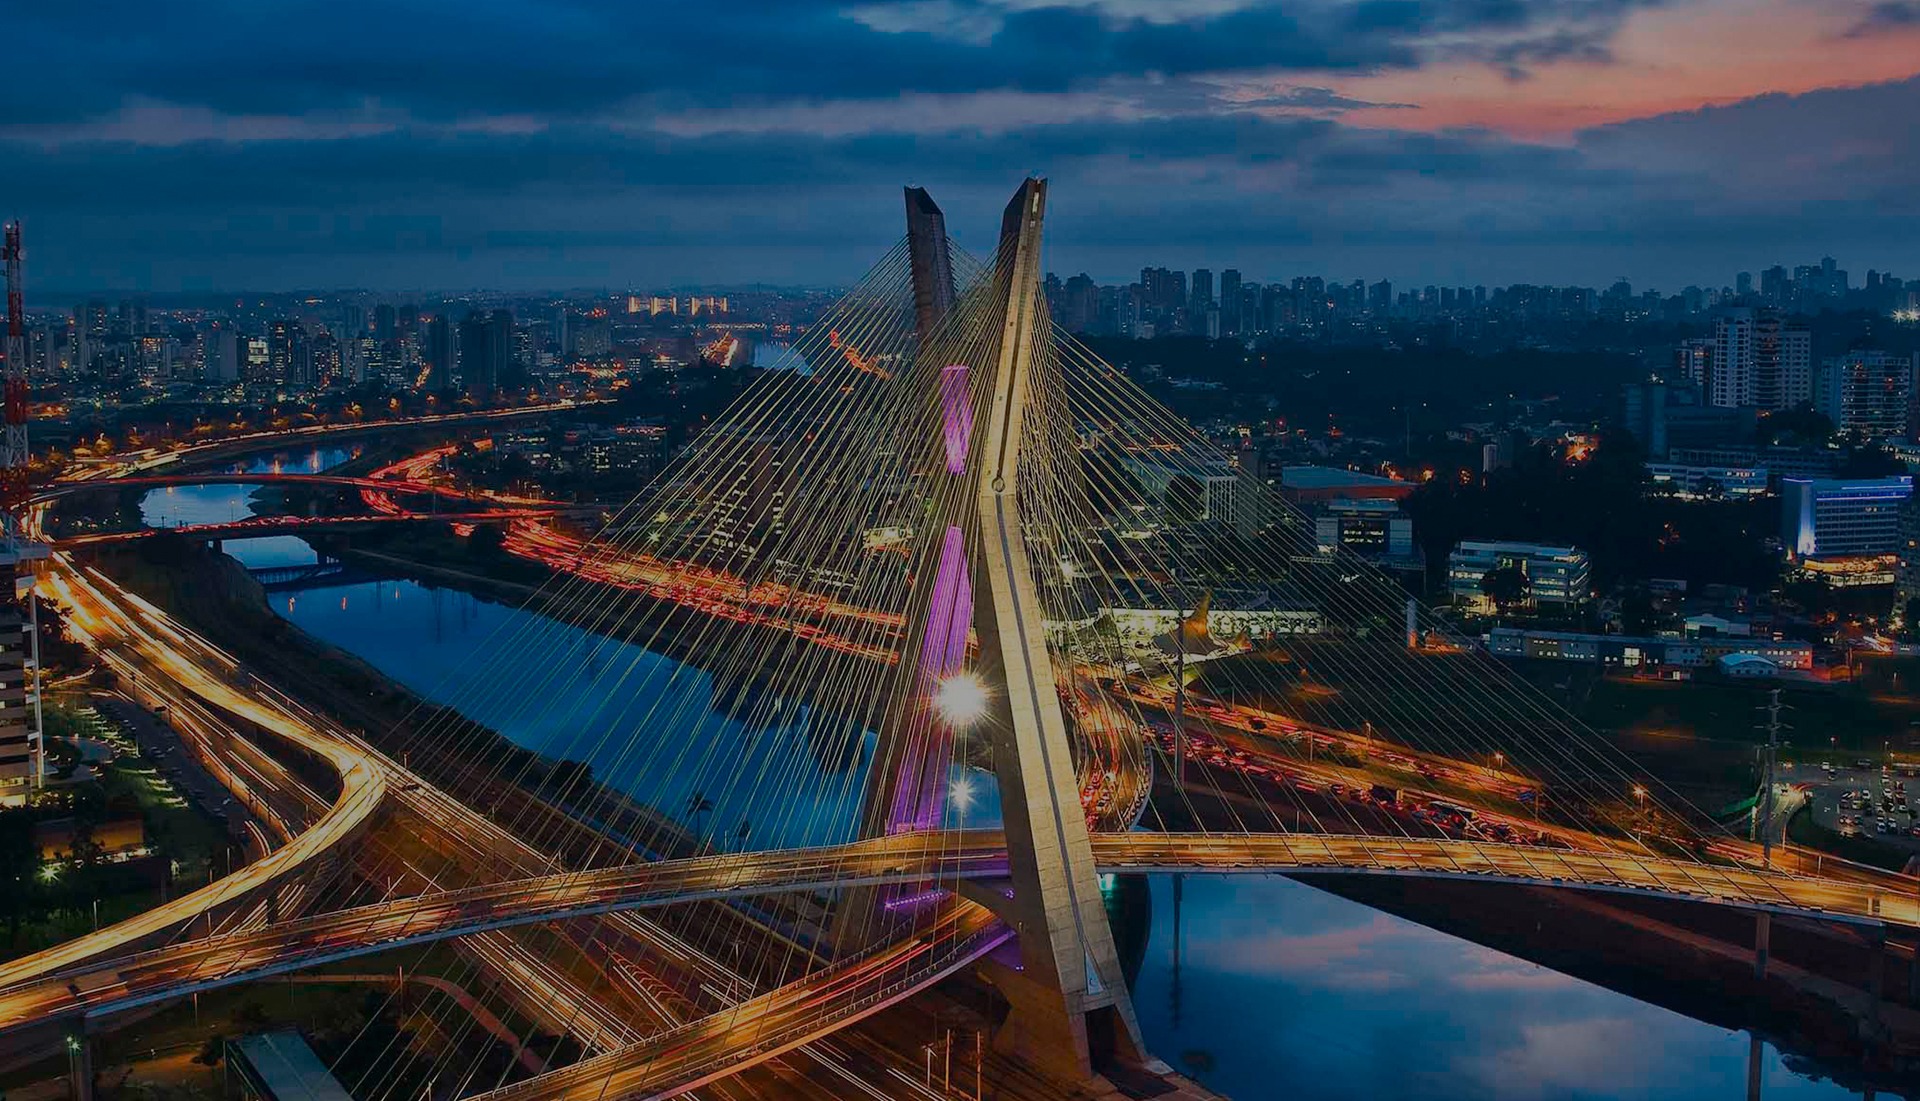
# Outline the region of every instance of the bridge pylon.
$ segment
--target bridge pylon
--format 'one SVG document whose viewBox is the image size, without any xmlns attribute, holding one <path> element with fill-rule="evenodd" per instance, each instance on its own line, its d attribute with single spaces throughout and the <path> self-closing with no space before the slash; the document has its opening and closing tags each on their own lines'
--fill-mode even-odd
<svg viewBox="0 0 1920 1101">
<path fill-rule="evenodd" d="M 946 822 L 953 748 L 963 730 L 984 736 L 991 753 L 1007 840 L 1010 884 L 968 894 L 985 901 L 1019 933 L 1019 967 L 988 965 L 988 974 L 1013 1009 L 995 1041 L 1000 1052 L 1057 1079 L 1085 1083 L 1104 1059 L 1147 1062 L 1106 914 L 1036 584 L 1020 521 L 1022 443 L 1040 343 L 1048 338 L 1039 253 L 1047 185 L 1029 178 L 1007 205 L 992 273 L 962 294 L 955 290 L 943 214 L 924 190 L 908 188 L 906 202 L 917 351 L 936 392 L 922 396 L 943 440 L 942 459 L 923 472 L 934 492 L 960 503 L 957 516 L 925 536 L 926 562 L 906 619 L 912 624 L 898 687 L 888 705 L 875 770 L 884 780 L 868 788 L 863 827 L 868 836 L 937 830 Z M 844 899 L 837 939 L 843 948 L 868 940 L 891 923 L 876 914 L 889 889 L 855 890 Z M 957 705 L 969 715 L 942 714 Z M 979 644 L 970 661 L 970 634 Z"/>
<path fill-rule="evenodd" d="M 988 687 L 987 715 L 1008 848 L 1013 897 L 1005 911 L 1018 931 L 1022 969 L 1002 985 L 1014 1012 L 996 1039 L 997 1048 L 1047 1072 L 1084 1079 L 1093 1075 L 1096 1054 L 1137 1061 L 1145 1056 L 1101 893 L 1035 580 L 1020 524 L 1021 453 L 1038 341 L 1046 339 L 1046 312 L 1040 284 L 1040 249 L 1046 194 L 1045 181 L 1031 177 L 1021 185 L 1003 215 L 992 293 L 1002 296 L 998 344 L 990 370 L 974 493 L 979 531 L 973 568 L 973 627 L 979 641 L 978 666 Z"/>
</svg>

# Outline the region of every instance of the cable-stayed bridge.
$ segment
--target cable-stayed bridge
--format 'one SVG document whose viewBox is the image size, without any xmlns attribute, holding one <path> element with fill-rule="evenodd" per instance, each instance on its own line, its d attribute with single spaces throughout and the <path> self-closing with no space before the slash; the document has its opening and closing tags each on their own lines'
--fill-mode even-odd
<svg viewBox="0 0 1920 1101">
<path fill-rule="evenodd" d="M 53 576 L 82 628 L 157 700 L 180 694 L 330 761 L 344 779 L 334 794 L 249 764 L 254 784 L 298 797 L 272 870 L 181 898 L 142 920 L 0 967 L 0 1031 L 104 1016 L 187 993 L 403 947 L 447 942 L 559 1005 L 588 1057 L 525 1081 L 464 1089 L 508 1097 L 611 1097 L 679 1093 L 820 1038 L 965 968 L 986 978 L 1009 1007 L 996 1043 L 1005 1055 L 1064 1081 L 1083 1081 L 1112 1061 L 1152 1064 L 1134 1021 L 1097 877 L 1108 871 L 1339 871 L 1625 891 L 1846 922 L 1920 926 L 1913 879 L 1841 867 L 1827 874 L 1769 868 L 1771 854 L 1726 834 L 1493 661 L 1447 640 L 1386 578 L 1317 545 L 1311 526 L 1209 441 L 1049 322 L 1038 280 L 1046 185 L 1029 179 L 1008 205 L 993 254 L 977 261 L 952 242 L 930 197 L 908 192 L 908 236 L 727 414 L 660 481 L 587 540 L 521 512 L 507 537 L 548 557 L 556 577 L 530 605 L 544 615 L 482 647 L 468 690 L 393 732 L 360 734 L 231 674 L 234 661 L 62 556 Z M 494 729 L 527 719 L 550 732 L 536 752 L 509 745 Z"/>
</svg>

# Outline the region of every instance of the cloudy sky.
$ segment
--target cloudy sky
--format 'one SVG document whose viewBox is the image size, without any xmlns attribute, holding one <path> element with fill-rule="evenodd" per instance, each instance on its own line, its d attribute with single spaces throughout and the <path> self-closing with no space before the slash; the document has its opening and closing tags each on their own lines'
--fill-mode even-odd
<svg viewBox="0 0 1920 1101">
<path fill-rule="evenodd" d="M 1443 282 L 1730 283 L 1733 271 L 1835 256 L 1859 278 L 1871 266 L 1920 275 L 1920 0 L 996 0 L 635 2 L 631 0 L 191 0 L 21 4 L 8 17 L 10 73 L 0 116 L 0 208 L 27 221 L 32 285 L 44 289 L 541 288 L 770 282 L 824 285 L 852 279 L 901 232 L 901 184 L 932 189 L 963 245 L 987 247 L 999 206 L 1026 172 L 1051 177 L 1048 267 L 1118 281 L 1143 265 L 1239 267 L 1254 281 L 1303 274 Z"/>
</svg>

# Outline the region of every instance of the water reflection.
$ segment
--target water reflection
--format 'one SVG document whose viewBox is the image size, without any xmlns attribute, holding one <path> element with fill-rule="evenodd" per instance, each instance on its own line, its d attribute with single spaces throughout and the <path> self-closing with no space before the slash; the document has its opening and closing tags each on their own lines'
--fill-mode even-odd
<svg viewBox="0 0 1920 1101">
<path fill-rule="evenodd" d="M 253 515 L 251 497 L 258 487 L 249 485 L 209 485 L 205 486 L 177 486 L 155 489 L 142 497 L 140 508 L 142 522 L 147 528 L 233 522 Z M 312 448 L 242 459 L 222 468 L 222 472 L 245 473 L 321 473 L 360 455 L 359 446 Z M 242 545 L 247 549 L 243 560 L 252 567 L 297 565 L 315 561 L 315 555 L 306 542 L 294 537 L 282 536 L 248 540 Z"/>
<path fill-rule="evenodd" d="M 1152 877 L 1152 932 L 1134 996 L 1148 1045 L 1177 1068 L 1199 1068 L 1201 1080 L 1239 1101 L 1373 1098 L 1646 1099 L 1740 1098 L 1747 1096 L 1748 1035 L 1732 1033 L 1279 877 L 1189 877 L 1183 879 L 1179 981 L 1175 982 L 1172 878 Z M 1834 1084 L 1800 1077 L 1766 1046 L 1762 1062 L 1763 1096 L 1770 1099 L 1828 1099 L 1856 1096 Z"/>
</svg>

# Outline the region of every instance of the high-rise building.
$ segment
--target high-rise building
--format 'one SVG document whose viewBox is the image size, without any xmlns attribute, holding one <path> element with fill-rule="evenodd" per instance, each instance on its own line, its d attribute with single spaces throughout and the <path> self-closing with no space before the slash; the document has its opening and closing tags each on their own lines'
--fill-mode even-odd
<svg viewBox="0 0 1920 1101">
<path fill-rule="evenodd" d="M 1753 406 L 1765 410 L 1792 409 L 1813 399 L 1811 333 L 1803 323 L 1785 320 L 1777 312 L 1735 307 L 1717 318 L 1711 364 L 1706 386 L 1710 404 L 1725 407 Z"/>
<path fill-rule="evenodd" d="M 1913 357 L 1878 351 L 1858 350 L 1824 361 L 1818 373 L 1814 406 L 1843 431 L 1857 432 L 1874 439 L 1905 438 L 1909 433 L 1916 364 Z"/>
<path fill-rule="evenodd" d="M 1790 280 L 1786 269 L 1780 265 L 1775 265 L 1764 270 L 1761 274 L 1761 296 L 1768 304 L 1780 305 L 1786 302 L 1790 289 Z"/>
<path fill-rule="evenodd" d="M 1393 303 L 1392 285 L 1389 281 L 1383 280 L 1369 287 L 1368 302 L 1368 310 L 1377 317 L 1387 316 L 1391 311 Z"/>
<path fill-rule="evenodd" d="M 1756 404 L 1755 331 L 1754 311 L 1742 308 L 1731 310 L 1716 319 L 1711 371 L 1707 376 L 1707 391 L 1709 404 L 1722 407 L 1748 407 Z"/>
<path fill-rule="evenodd" d="M 508 310 L 498 309 L 487 315 L 473 310 L 460 322 L 458 338 L 462 380 L 468 393 L 485 399 L 516 383 L 511 354 L 512 316 Z"/>
<path fill-rule="evenodd" d="M 1790 477 L 1781 479 L 1782 537 L 1789 553 L 1801 558 L 1894 554 L 1900 547 L 1900 510 L 1912 495 L 1912 476 L 1901 476 L 1872 479 L 1817 479 Z"/>
<path fill-rule="evenodd" d="M 444 309 L 431 316 L 424 326 L 424 336 L 422 344 L 423 358 L 427 370 L 426 388 L 437 393 L 449 393 L 454 389 L 455 367 L 455 350 L 451 323 Z"/>
<path fill-rule="evenodd" d="M 1787 320 L 1769 311 L 1756 317 L 1754 332 L 1754 404 L 1764 410 L 1787 410 L 1809 403 L 1813 397 L 1813 370 L 1811 332 L 1804 323 Z"/>
<path fill-rule="evenodd" d="M 1896 590 L 1896 609 L 1904 614 L 1907 605 L 1920 597 L 1920 499 L 1910 496 L 1899 508 L 1896 521 L 1896 545 L 1897 563 L 1895 572 Z M 1909 619 L 1907 626 L 1911 629 L 1913 622 Z"/>
<path fill-rule="evenodd" d="M 1194 314 L 1199 315 L 1214 304 L 1213 274 L 1211 269 L 1201 268 L 1193 270 L 1191 284 L 1191 295 L 1189 307 Z"/>
<path fill-rule="evenodd" d="M 273 381 L 270 371 L 270 359 L 267 340 L 263 337 L 242 335 L 236 338 L 236 362 L 238 378 L 249 384 L 266 384 Z"/>
<path fill-rule="evenodd" d="M 1714 360 L 1717 338 L 1713 337 L 1684 339 L 1675 349 L 1672 379 L 1677 382 L 1683 381 L 1706 390 L 1714 373 Z"/>
<path fill-rule="evenodd" d="M 312 347 L 305 326 L 298 319 L 282 319 L 270 323 L 267 340 L 268 368 L 268 380 L 274 384 L 300 388 L 312 386 L 316 380 Z"/>
<path fill-rule="evenodd" d="M 1242 278 L 1239 270 L 1230 268 L 1221 271 L 1219 299 L 1222 332 L 1228 335 L 1238 334 L 1242 328 Z"/>
</svg>

